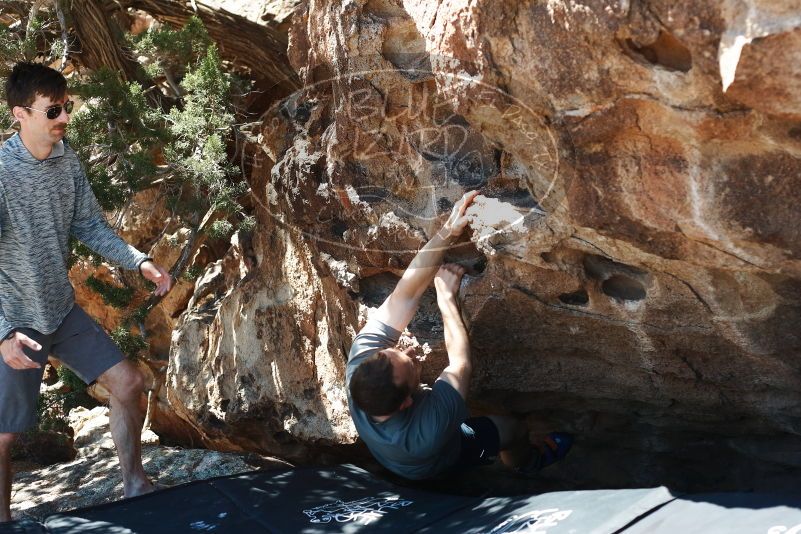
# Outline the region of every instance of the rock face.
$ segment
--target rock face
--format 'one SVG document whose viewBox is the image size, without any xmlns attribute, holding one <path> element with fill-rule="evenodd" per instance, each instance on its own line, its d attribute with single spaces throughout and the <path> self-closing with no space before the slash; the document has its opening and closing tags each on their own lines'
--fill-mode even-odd
<svg viewBox="0 0 801 534">
<path fill-rule="evenodd" d="M 355 431 L 348 415 L 343 370 L 347 346 L 355 324 L 354 306 L 318 259 L 313 246 L 303 239 L 296 230 L 283 228 L 263 212 L 259 221 L 261 229 L 252 240 L 237 235 L 227 256 L 213 264 L 197 282 L 194 294 L 178 330 L 174 333 L 167 378 L 167 397 L 172 408 L 200 431 L 207 446 L 229 450 L 269 451 L 290 458 L 309 458 L 313 452 L 306 445 L 313 445 L 317 448 L 355 441 Z"/>
<path fill-rule="evenodd" d="M 465 190 L 479 188 L 488 199 L 473 211 L 472 238 L 453 249 L 451 257 L 470 266 L 462 297 L 477 367 L 471 391 L 475 410 L 513 412 L 527 418 L 533 430 L 560 426 L 581 436 L 573 462 L 577 481 L 592 485 L 635 485 L 667 483 L 685 487 L 773 487 L 798 477 L 801 391 L 799 188 L 801 177 L 797 82 L 799 10 L 793 2 L 689 2 L 558 2 L 310 0 L 297 9 L 290 32 L 290 58 L 306 87 L 272 109 L 261 132 L 272 178 L 261 193 L 263 211 L 282 224 L 260 226 L 253 240 L 293 252 L 278 266 L 259 261 L 256 277 L 284 279 L 293 271 L 319 302 L 336 302 L 336 310 L 378 305 L 418 247 L 437 229 L 438 220 Z M 431 381 L 445 360 L 436 310 L 430 297 L 409 330 L 433 349 L 424 372 Z M 314 392 L 337 388 L 350 333 L 358 327 L 352 314 L 341 314 L 335 353 L 327 353 L 337 372 L 304 379 Z M 335 277 L 351 297 L 337 291 L 311 260 L 318 250 L 352 276 Z M 205 365 L 226 369 L 218 344 L 226 335 L 213 333 Z M 298 335 L 309 327 L 287 318 L 288 331 L 276 323 L 273 336 Z M 732 71 L 731 46 L 750 39 L 741 49 Z M 318 350 L 294 344 L 307 362 Z M 267 352 L 260 363 L 264 377 L 275 355 Z M 305 263 L 294 259 L 294 250 L 312 251 Z M 323 324 L 336 331 L 330 315 L 323 314 Z M 248 327 L 234 328 L 243 344 Z M 287 303 L 300 303 L 312 298 L 301 294 Z M 276 300 L 270 287 L 262 299 Z M 245 406 L 232 395 L 229 406 Z M 724 93 L 724 76 L 734 77 Z"/>
<path fill-rule="evenodd" d="M 794 1 L 604 2 L 462 0 L 309 0 L 298 5 L 289 28 L 289 58 L 305 86 L 264 115 L 257 142 L 249 145 L 257 226 L 252 235 L 238 234 L 224 257 L 205 268 L 180 319 L 175 319 L 190 289 L 158 319 L 160 348 L 173 327 L 163 401 L 207 446 L 227 450 L 254 450 L 306 461 L 356 442 L 343 384 L 346 354 L 368 308 L 379 306 L 419 247 L 436 231 L 452 205 L 466 190 L 480 189 L 483 196 L 470 213 L 471 234 L 449 252 L 449 259 L 468 266 L 461 297 L 476 364 L 470 402 L 474 413 L 510 412 L 526 419 L 532 431 L 560 428 L 579 435 L 571 461 L 551 477 L 571 487 L 669 485 L 685 490 L 791 487 L 801 474 L 801 181 L 801 102 L 798 87 L 801 46 L 801 5 Z M 423 378 L 434 380 L 446 361 L 434 296 L 427 294 L 405 342 L 428 344 Z"/>
</svg>

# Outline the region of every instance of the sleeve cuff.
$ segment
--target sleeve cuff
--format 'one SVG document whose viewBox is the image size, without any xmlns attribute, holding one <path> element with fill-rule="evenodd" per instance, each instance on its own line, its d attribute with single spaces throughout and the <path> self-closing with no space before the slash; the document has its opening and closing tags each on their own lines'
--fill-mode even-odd
<svg viewBox="0 0 801 534">
<path fill-rule="evenodd" d="M 141 273 L 141 267 L 144 262 L 149 261 L 153 261 L 153 257 L 145 256 L 136 262 L 136 270 L 137 270 Z"/>
<path fill-rule="evenodd" d="M 5 328 L 0 328 L 0 342 L 4 341 L 11 333 L 17 330 L 16 328 L 9 326 Z"/>
<path fill-rule="evenodd" d="M 391 344 L 390 346 L 397 344 L 400 339 L 402 332 L 399 331 L 380 320 L 374 317 L 370 317 L 365 325 L 360 332 L 366 332 L 377 333 L 385 337 Z M 368 324 L 372 327 L 368 329 Z"/>
</svg>

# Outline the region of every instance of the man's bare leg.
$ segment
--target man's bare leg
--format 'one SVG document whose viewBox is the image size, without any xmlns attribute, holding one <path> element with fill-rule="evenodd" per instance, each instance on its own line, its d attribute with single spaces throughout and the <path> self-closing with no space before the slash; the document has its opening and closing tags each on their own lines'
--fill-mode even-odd
<svg viewBox="0 0 801 534">
<path fill-rule="evenodd" d="M 0 433 L 0 522 L 11 521 L 10 503 L 12 483 L 11 460 L 11 448 L 16 438 L 16 434 L 6 433 Z"/>
<path fill-rule="evenodd" d="M 531 459 L 534 449 L 528 440 L 527 432 L 524 424 L 515 417 L 507 416 L 492 415 L 488 416 L 493 422 L 498 429 L 500 437 L 500 459 L 507 467 L 516 468 L 527 464 Z"/>
<path fill-rule="evenodd" d="M 141 432 L 143 421 L 143 415 L 139 405 L 140 398 L 144 390 L 144 383 L 141 373 L 131 362 L 126 360 L 119 363 L 100 376 L 98 380 L 110 393 L 110 430 L 116 447 L 122 473 L 124 494 L 127 498 L 151 492 L 155 489 L 146 474 L 142 465 L 141 450 Z"/>
</svg>

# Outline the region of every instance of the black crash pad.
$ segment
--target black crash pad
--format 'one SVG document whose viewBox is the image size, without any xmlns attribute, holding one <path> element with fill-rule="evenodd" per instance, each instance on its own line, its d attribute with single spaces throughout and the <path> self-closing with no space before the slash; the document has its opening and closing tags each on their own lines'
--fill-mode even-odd
<svg viewBox="0 0 801 534">
<path fill-rule="evenodd" d="M 626 534 L 674 534 L 678 532 L 757 532 L 769 534 L 801 534 L 801 496 L 737 493 L 676 496 L 665 488 L 555 492 L 532 496 L 480 498 L 448 495 L 415 488 L 396 486 L 350 464 L 345 466 L 258 471 L 186 484 L 140 497 L 48 516 L 41 525 L 30 520 L 0 524 L 0 534 L 133 534 L 190 533 L 239 534 L 305 533 L 310 534 L 375 532 L 480 533 L 500 534 L 512 532 Z"/>
<path fill-rule="evenodd" d="M 674 499 L 673 495 L 664 487 L 648 489 L 602 490 L 555 492 L 532 496 L 519 497 L 487 498 L 448 517 L 423 531 L 432 534 L 439 532 L 474 533 L 546 532 L 550 534 L 616 533 L 641 516 Z"/>
<path fill-rule="evenodd" d="M 330 468 L 303 468 L 282 470 L 260 471 L 196 482 L 136 498 L 46 517 L 44 524 L 48 533 L 69 534 L 105 532 L 116 534 L 143 533 L 212 532 L 216 534 L 273 533 L 296 533 L 415 532 L 478 500 L 459 496 L 437 495 L 413 489 L 396 487 L 354 466 L 347 465 Z"/>
<path fill-rule="evenodd" d="M 626 530 L 625 534 L 678 533 L 700 532 L 707 534 L 753 533 L 768 534 L 801 534 L 801 494 L 718 493 L 679 497 L 636 523 Z"/>
</svg>

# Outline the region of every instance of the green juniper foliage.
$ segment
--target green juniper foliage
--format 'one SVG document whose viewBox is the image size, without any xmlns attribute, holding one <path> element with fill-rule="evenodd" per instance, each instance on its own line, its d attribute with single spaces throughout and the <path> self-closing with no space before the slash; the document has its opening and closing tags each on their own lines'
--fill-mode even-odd
<svg viewBox="0 0 801 534">
<path fill-rule="evenodd" d="M 198 265 L 194 265 L 186 269 L 181 277 L 186 281 L 193 282 L 199 278 L 203 271 L 202 267 Z"/>
<path fill-rule="evenodd" d="M 119 326 L 110 334 L 112 338 L 122 351 L 129 359 L 134 360 L 140 356 L 141 352 L 147 349 L 148 345 L 147 341 L 140 336 L 133 333 L 126 326 Z"/>
<path fill-rule="evenodd" d="M 231 179 L 238 170 L 229 163 L 226 148 L 226 139 L 231 135 L 235 117 L 230 107 L 231 79 L 222 69 L 216 46 L 210 45 L 205 56 L 200 59 L 196 67 L 187 73 L 182 83 L 187 92 L 183 99 L 184 106 L 172 108 L 167 119 L 174 142 L 165 149 L 165 157 L 174 163 L 175 174 L 183 181 L 193 184 L 193 192 L 196 200 L 201 200 L 198 195 L 208 199 L 208 208 L 229 215 L 241 209 L 236 199 L 247 191 L 247 184 L 242 181 L 236 182 Z M 226 237 L 219 232 L 215 237 Z"/>
<path fill-rule="evenodd" d="M 228 237 L 233 231 L 233 225 L 229 221 L 224 219 L 220 219 L 212 223 L 207 230 L 207 234 L 213 239 Z"/>
<path fill-rule="evenodd" d="M 167 26 L 152 29 L 137 36 L 128 38 L 129 45 L 135 50 L 138 55 L 148 58 L 145 68 L 146 73 L 154 78 L 162 76 L 174 78 L 182 76 L 185 72 L 187 65 L 195 65 L 207 52 L 209 46 L 213 44 L 200 18 L 192 17 L 182 29 L 176 30 Z"/>
<path fill-rule="evenodd" d="M 133 297 L 134 289 L 130 287 L 121 287 L 101 280 L 91 275 L 86 279 L 86 285 L 95 292 L 101 295 L 105 304 L 118 308 L 123 308 L 127 307 Z"/>
<path fill-rule="evenodd" d="M 24 58 L 22 40 L 13 32 L 6 25 L 0 24 L 0 57 L 7 59 L 11 59 L 20 60 Z M 7 75 L 8 71 L 7 69 L 3 69 L 3 76 Z"/>
<path fill-rule="evenodd" d="M 256 218 L 252 215 L 245 215 L 239 225 L 240 230 L 247 233 L 251 232 L 255 229 L 256 223 Z"/>
<path fill-rule="evenodd" d="M 69 134 L 71 143 L 82 161 L 93 189 L 103 209 L 109 211 L 122 208 L 142 185 L 148 185 L 157 171 L 153 156 L 158 147 L 169 139 L 159 112 L 151 107 L 138 83 L 124 83 L 117 74 L 106 68 L 90 74 L 86 80 L 72 83 L 69 91 L 78 95 L 88 104 L 71 118 Z"/>
<path fill-rule="evenodd" d="M 37 411 L 39 424 L 36 431 L 45 432 L 69 432 L 68 415 L 71 410 L 79 406 L 93 407 L 98 404 L 86 391 L 87 385 L 70 369 L 63 365 L 55 371 L 63 387 L 56 391 L 46 391 L 38 398 Z"/>
<path fill-rule="evenodd" d="M 41 394 L 38 399 L 37 404 L 37 414 L 38 426 L 36 430 L 31 430 L 30 432 L 40 431 L 41 432 L 64 432 L 68 431 L 69 427 L 67 416 L 69 412 L 64 409 L 67 402 L 66 397 L 68 394 L 49 391 Z"/>
<path fill-rule="evenodd" d="M 86 391 L 87 386 L 80 377 L 77 376 L 72 370 L 62 364 L 57 370 L 57 375 L 59 379 L 65 387 L 66 392 L 62 394 L 62 409 L 63 413 L 69 413 L 70 410 L 78 406 L 88 406 L 96 404 Z"/>
<path fill-rule="evenodd" d="M 123 82 L 114 72 L 102 70 L 91 74 L 87 80 L 72 85 L 71 90 L 89 103 L 71 122 L 71 138 L 86 166 L 88 176 L 100 203 L 107 210 L 123 208 L 137 190 L 151 186 L 159 178 L 169 208 L 184 219 L 190 227 L 198 227 L 203 213 L 211 210 L 225 217 L 236 214 L 247 220 L 237 199 L 249 190 L 245 181 L 236 179 L 238 170 L 228 162 L 227 142 L 232 136 L 236 118 L 232 103 L 232 77 L 224 71 L 217 50 L 199 19 L 193 17 L 183 30 L 162 28 L 146 32 L 129 41 L 140 57 L 150 57 L 150 75 L 165 74 L 173 86 L 179 78 L 176 95 L 181 100 L 166 113 L 153 107 L 138 84 Z M 227 238 L 235 229 L 224 217 L 213 224 L 207 233 L 214 238 Z M 90 282 L 90 287 L 100 293 L 108 303 L 120 303 L 119 295 L 112 292 L 112 288 Z M 86 256 L 86 250 L 74 247 L 73 254 Z M 163 164 L 155 165 L 156 154 L 163 158 Z"/>
<path fill-rule="evenodd" d="M 70 268 L 81 258 L 87 259 L 95 268 L 102 264 L 102 257 L 96 254 L 89 248 L 75 238 L 70 237 L 69 243 L 70 248 L 73 252 L 69 258 L 67 267 Z"/>
<path fill-rule="evenodd" d="M 149 310 L 148 306 L 146 304 L 138 307 L 134 309 L 126 319 L 124 324 L 139 324 L 144 322 L 148 314 Z"/>
<path fill-rule="evenodd" d="M 46 42 L 45 32 L 58 22 L 52 17 L 47 17 L 47 13 L 39 11 L 39 17 L 19 25 L 15 32 L 10 27 L 0 23 L 0 56 L 5 63 L 26 60 L 34 60 L 38 55 L 43 55 L 48 63 L 56 60 L 63 52 L 63 43 L 58 44 L 54 43 L 45 46 L 49 51 L 40 46 L 41 42 Z M 30 32 L 26 31 L 29 26 Z"/>
<path fill-rule="evenodd" d="M 35 41 L 32 36 L 25 37 L 16 32 L 11 31 L 9 27 L 0 23 L 0 74 L 4 79 L 10 74 L 13 64 L 19 61 L 26 59 L 26 51 L 35 47 Z M 6 106 L 0 113 L 0 130 L 5 131 L 11 128 L 14 120 Z M 0 97 L 5 102 L 5 83 L 0 84 Z M 41 23 L 34 21 L 33 26 L 35 28 L 39 27 Z"/>
</svg>

